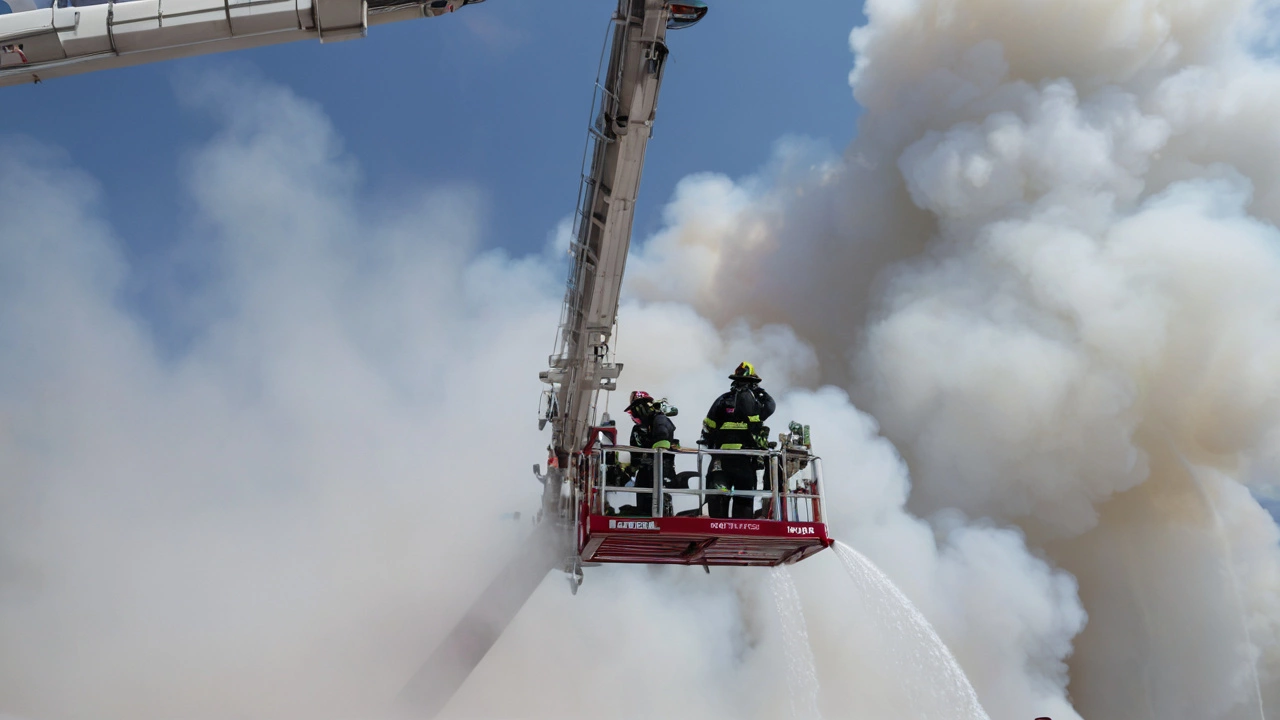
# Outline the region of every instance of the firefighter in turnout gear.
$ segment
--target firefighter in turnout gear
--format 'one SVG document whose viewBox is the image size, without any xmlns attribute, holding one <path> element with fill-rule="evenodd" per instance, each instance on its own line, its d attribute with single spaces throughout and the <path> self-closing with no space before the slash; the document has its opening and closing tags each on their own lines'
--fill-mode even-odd
<svg viewBox="0 0 1280 720">
<path fill-rule="evenodd" d="M 761 380 L 750 362 L 741 362 L 729 378 L 732 382 L 730 390 L 716 399 L 706 417 L 700 443 L 712 449 L 727 450 L 766 450 L 768 429 L 763 424 L 776 410 L 776 402 L 760 385 Z M 745 455 L 716 455 L 706 478 L 709 489 L 757 490 L 757 473 L 758 457 Z M 751 518 L 754 514 L 755 499 L 751 497 L 733 497 L 732 502 L 732 518 Z M 711 517 L 730 518 L 730 498 L 726 496 L 715 496 L 708 499 L 708 512 Z"/>
<path fill-rule="evenodd" d="M 635 391 L 630 395 L 630 403 L 626 409 L 627 414 L 631 416 L 634 422 L 629 443 L 632 447 L 671 450 L 679 447 L 675 436 L 675 427 L 669 416 L 677 412 L 663 401 L 655 401 L 647 392 Z M 654 455 L 647 453 L 633 453 L 632 465 L 635 469 L 634 488 L 654 488 Z M 628 513 L 624 507 L 622 513 L 647 517 L 652 516 L 652 493 L 635 493 L 636 502 L 633 512 Z M 670 479 L 675 479 L 675 454 L 665 454 L 663 460 L 663 477 Z M 669 496 L 664 498 L 664 502 L 670 503 Z"/>
</svg>

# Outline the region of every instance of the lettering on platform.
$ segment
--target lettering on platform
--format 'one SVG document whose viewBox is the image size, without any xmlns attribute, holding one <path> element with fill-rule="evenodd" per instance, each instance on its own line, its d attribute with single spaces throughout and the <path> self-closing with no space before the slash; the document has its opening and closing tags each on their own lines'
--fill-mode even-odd
<svg viewBox="0 0 1280 720">
<path fill-rule="evenodd" d="M 712 530 L 738 530 L 757 531 L 761 529 L 760 523 L 746 522 L 711 522 L 710 526 Z"/>
<path fill-rule="evenodd" d="M 610 519 L 608 525 L 609 529 L 632 530 L 653 530 L 655 531 L 659 529 L 656 523 L 651 520 L 643 520 L 635 521 Z"/>
<path fill-rule="evenodd" d="M 793 535 L 815 535 L 816 531 L 813 527 L 801 526 L 787 526 L 787 533 Z"/>
</svg>

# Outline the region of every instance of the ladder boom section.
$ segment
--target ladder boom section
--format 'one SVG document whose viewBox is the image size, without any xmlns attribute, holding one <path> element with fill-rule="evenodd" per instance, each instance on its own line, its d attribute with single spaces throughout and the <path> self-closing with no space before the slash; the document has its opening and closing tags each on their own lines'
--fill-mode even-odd
<svg viewBox="0 0 1280 720">
<path fill-rule="evenodd" d="M 0 86 L 38 82 L 57 77 L 198 55 L 310 39 L 330 42 L 364 37 L 370 25 L 441 15 L 485 0 L 23 0 L 9 5 L 22 8 L 0 16 Z"/>
<path fill-rule="evenodd" d="M 587 441 L 599 392 L 614 389 L 621 364 L 614 364 L 610 347 L 629 246 L 635 207 L 646 151 L 656 114 L 657 102 L 667 54 L 666 35 L 670 9 L 664 0 L 619 0 L 610 47 L 608 65 L 597 90 L 591 134 L 590 169 L 583 174 L 572 251 L 573 262 L 566 293 L 556 350 L 542 379 L 550 384 L 544 419 L 553 423 L 552 449 L 561 457 L 581 449 Z"/>
</svg>

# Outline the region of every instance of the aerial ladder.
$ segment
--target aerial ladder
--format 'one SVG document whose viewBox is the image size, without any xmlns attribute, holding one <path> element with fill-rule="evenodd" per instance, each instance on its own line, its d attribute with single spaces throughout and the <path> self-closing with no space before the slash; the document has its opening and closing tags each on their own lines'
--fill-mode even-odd
<svg viewBox="0 0 1280 720">
<path fill-rule="evenodd" d="M 794 424 L 766 449 L 737 452 L 758 456 L 767 490 L 729 491 L 707 488 L 706 474 L 720 451 L 705 448 L 663 451 L 618 445 L 617 427 L 599 405 L 615 388 L 622 368 L 613 349 L 618 307 L 640 181 L 668 56 L 667 31 L 693 25 L 708 12 L 704 3 L 663 0 L 618 0 L 603 72 L 597 79 L 570 254 L 572 258 L 554 351 L 541 378 L 546 387 L 540 409 L 539 428 L 552 427 L 546 469 L 533 466 L 543 491 L 538 527 L 517 557 L 495 578 L 403 690 L 402 705 L 417 717 L 433 717 L 448 701 L 550 571 L 564 570 L 575 593 L 583 578 L 583 567 L 605 563 L 643 563 L 701 565 L 777 565 L 807 558 L 831 544 L 823 522 L 820 460 L 810 452 L 808 427 Z M 664 451 L 691 468 L 652 491 L 619 486 L 623 458 L 652 453 L 655 468 L 664 467 Z M 749 495 L 762 499 L 761 513 L 750 519 L 708 518 L 703 511 L 707 498 L 719 494 Z M 637 493 L 653 509 L 643 517 L 621 517 L 614 513 L 608 497 L 619 492 Z M 677 497 L 667 513 L 667 497 Z M 676 513 L 677 504 L 694 506 Z"/>
<path fill-rule="evenodd" d="M 706 7 L 651 0 L 622 0 L 603 83 L 597 82 L 590 136 L 590 170 L 583 173 L 571 251 L 573 259 L 563 304 L 556 347 L 541 378 L 546 385 L 539 424 L 553 428 L 546 473 L 535 472 L 544 486 L 542 519 L 556 535 L 561 559 L 574 590 L 581 581 L 583 565 L 610 562 L 715 565 L 774 565 L 798 561 L 830 545 L 821 518 L 820 460 L 810 454 L 806 429 L 797 425 L 770 447 L 734 453 L 755 455 L 768 490 L 735 492 L 707 488 L 706 473 L 722 450 L 655 450 L 618 446 L 617 427 L 598 407 L 603 396 L 615 389 L 622 366 L 611 347 L 645 153 L 655 120 L 658 96 L 669 51 L 665 41 L 666 29 L 697 22 Z M 665 453 L 691 467 L 668 481 L 663 492 L 636 490 L 637 506 L 648 506 L 642 520 L 618 518 L 608 500 L 622 480 L 623 452 L 629 463 L 646 453 L 655 468 L 664 467 Z M 708 518 L 703 510 L 708 498 L 724 494 L 755 495 L 763 501 L 762 515 L 745 521 Z M 662 496 L 693 503 L 678 513 Z"/>
</svg>

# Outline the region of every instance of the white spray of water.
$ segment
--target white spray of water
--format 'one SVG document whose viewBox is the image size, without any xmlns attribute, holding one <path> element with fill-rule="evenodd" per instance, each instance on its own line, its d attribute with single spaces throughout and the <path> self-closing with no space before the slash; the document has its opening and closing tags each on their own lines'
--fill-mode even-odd
<svg viewBox="0 0 1280 720">
<path fill-rule="evenodd" d="M 951 652 L 925 617 L 885 574 L 865 556 L 849 546 L 837 541 L 834 550 L 860 592 L 861 596 L 884 630 L 895 635 L 886 646 L 895 649 L 891 659 L 899 668 L 904 682 L 914 682 L 915 686 L 908 689 L 915 717 L 926 719 L 954 718 L 958 720 L 990 720 L 969 680 Z"/>
<path fill-rule="evenodd" d="M 1227 578 L 1237 609 L 1238 618 L 1242 635 L 1241 639 L 1247 655 L 1252 661 L 1246 664 L 1247 682 L 1252 685 L 1253 697 L 1257 716 L 1262 720 L 1266 720 L 1265 709 L 1257 663 L 1259 652 L 1249 630 L 1246 609 L 1240 587 L 1239 576 L 1232 564 L 1232 545 L 1223 523 L 1221 514 L 1195 468 L 1180 453 L 1178 457 L 1212 518 L 1213 531 L 1222 549 L 1222 573 Z"/>
<path fill-rule="evenodd" d="M 787 680 L 790 697 L 791 715 L 794 720 L 821 720 L 822 716 L 819 704 L 820 687 L 813 653 L 798 591 L 788 569 L 782 566 L 773 569 L 770 575 L 770 585 L 782 628 L 788 673 Z"/>
</svg>

